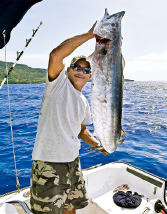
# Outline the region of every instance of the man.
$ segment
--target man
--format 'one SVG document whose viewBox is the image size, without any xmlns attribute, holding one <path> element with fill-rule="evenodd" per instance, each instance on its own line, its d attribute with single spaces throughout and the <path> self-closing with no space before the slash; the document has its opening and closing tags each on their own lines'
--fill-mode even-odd
<svg viewBox="0 0 167 214">
<path fill-rule="evenodd" d="M 36 140 L 32 156 L 33 162 L 31 177 L 31 198 L 30 200 L 32 212 L 38 214 L 76 214 L 75 210 L 87 206 L 88 202 L 83 178 L 79 160 L 79 155 L 80 143 L 78 136 L 87 143 L 93 146 L 97 146 L 99 143 L 86 128 L 86 124 L 91 124 L 90 109 L 88 102 L 81 92 L 82 88 L 91 77 L 91 71 L 90 64 L 84 56 L 75 57 L 67 69 L 68 79 L 65 75 L 65 70 L 63 62 L 63 59 L 72 53 L 76 48 L 94 37 L 93 30 L 95 25 L 86 33 L 66 40 L 53 50 L 50 54 L 45 91 L 40 112 Z M 102 150 L 103 155 L 107 154 L 105 150 Z"/>
</svg>

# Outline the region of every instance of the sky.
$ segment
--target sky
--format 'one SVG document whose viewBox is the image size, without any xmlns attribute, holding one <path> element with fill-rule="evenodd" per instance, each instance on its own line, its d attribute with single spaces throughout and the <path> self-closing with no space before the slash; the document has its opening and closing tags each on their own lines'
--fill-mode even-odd
<svg viewBox="0 0 167 214">
<path fill-rule="evenodd" d="M 16 28 L 14 28 L 11 34 L 11 38 L 7 46 L 7 62 L 14 62 L 16 59 L 16 52 L 23 50 L 26 40 L 32 36 L 32 29 L 36 29 L 42 20 L 43 23 L 22 56 L 18 63 L 27 65 L 36 68 L 47 68 L 48 64 L 49 53 L 58 45 L 66 39 L 87 32 L 97 20 L 102 18 L 104 14 L 105 8 L 107 8 L 109 13 L 111 14 L 122 11 L 126 11 L 126 12 L 122 20 L 122 35 L 123 39 L 122 44 L 122 53 L 125 59 L 126 65 L 124 71 L 124 77 L 138 81 L 167 81 L 167 23 L 167 15 L 166 11 L 167 5 L 167 0 L 115 0 L 117 1 L 109 0 L 43 0 L 43 1 L 34 5 L 25 15 Z M 82 54 L 88 56 L 95 50 L 95 39 L 92 39 L 75 50 L 69 57 L 64 60 L 66 67 L 68 66 L 73 56 Z M 5 50 L 4 48 L 0 50 L 0 60 L 5 61 Z"/>
</svg>

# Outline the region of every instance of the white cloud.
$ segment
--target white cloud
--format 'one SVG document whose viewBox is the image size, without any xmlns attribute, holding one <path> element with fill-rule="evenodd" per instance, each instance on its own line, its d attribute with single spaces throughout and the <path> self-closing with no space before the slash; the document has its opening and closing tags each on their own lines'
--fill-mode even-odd
<svg viewBox="0 0 167 214">
<path fill-rule="evenodd" d="M 23 54 L 18 62 L 18 64 L 24 64 L 34 68 L 46 68 L 48 67 L 49 53 L 43 54 L 37 54 L 39 53 L 33 54 L 24 52 L 24 54 Z M 80 52 L 74 51 L 70 56 L 66 57 L 63 61 L 65 65 L 65 67 L 67 67 L 69 66 L 71 61 L 73 57 L 79 55 L 83 55 L 82 52 Z M 7 54 L 7 62 L 12 62 L 14 63 L 16 61 L 17 55 L 16 53 L 12 51 L 8 51 Z M 1 52 L 1 54 L 0 55 L 2 60 L 5 61 L 5 56 L 4 58 L 5 53 Z"/>
<path fill-rule="evenodd" d="M 18 64 L 25 64 L 31 67 L 38 68 L 47 68 L 48 64 L 49 55 L 47 54 L 35 54 L 31 53 L 33 54 L 27 53 L 26 52 L 24 53 L 23 54 L 18 62 Z M 7 62 L 12 62 L 14 63 L 16 61 L 17 55 L 15 52 L 9 51 L 7 53 Z M 4 59 L 0 58 L 4 61 L 6 60 Z"/>
<path fill-rule="evenodd" d="M 167 81 L 167 51 L 165 51 L 159 54 L 157 53 L 151 53 L 146 55 L 140 56 L 130 61 L 126 61 L 126 65 L 125 67 L 124 74 L 125 78 L 140 81 Z M 23 64 L 25 64 L 31 67 L 47 68 L 48 64 L 49 55 L 48 53 L 44 54 L 34 54 L 26 53 L 26 51 L 20 59 L 18 63 Z M 10 62 L 15 62 L 16 58 L 16 53 L 12 52 L 8 52 L 7 55 L 7 61 Z M 72 53 L 71 55 L 64 60 L 66 67 L 70 64 L 71 59 L 76 55 L 78 55 L 81 53 Z"/>
<path fill-rule="evenodd" d="M 49 56 L 48 54 L 26 54 L 26 52 L 24 58 L 22 58 L 19 62 L 19 63 L 28 65 L 29 66 L 37 68 L 47 68 L 48 64 Z"/>
<path fill-rule="evenodd" d="M 156 53 L 152 53 L 142 56 L 139 57 L 131 61 L 126 62 L 126 65 L 124 73 L 126 79 L 127 78 L 136 80 L 149 81 L 162 81 L 166 80 L 167 82 L 167 51 L 164 52 L 160 54 Z"/>
</svg>

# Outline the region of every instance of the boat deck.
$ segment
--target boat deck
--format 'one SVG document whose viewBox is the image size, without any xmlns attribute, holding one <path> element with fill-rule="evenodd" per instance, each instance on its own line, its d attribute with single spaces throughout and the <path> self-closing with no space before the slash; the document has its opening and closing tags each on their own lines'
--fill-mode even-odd
<svg viewBox="0 0 167 214">
<path fill-rule="evenodd" d="M 147 172 L 139 169 L 128 164 L 122 163 L 112 163 L 92 169 L 83 172 L 86 186 L 88 194 L 90 201 L 89 205 L 85 209 L 77 210 L 77 214 L 132 214 L 155 214 L 154 206 L 157 200 L 161 200 L 162 204 L 167 208 L 166 203 L 167 198 L 166 185 L 166 180 L 158 177 Z M 21 214 L 26 213 L 20 206 L 15 204 L 15 208 L 10 204 L 5 203 L 5 202 L 18 200 L 26 203 L 30 208 L 29 199 L 29 188 L 23 188 L 20 193 L 16 192 L 4 195 L 0 197 L 0 213 L 5 214 Z M 122 191 L 132 191 L 132 193 L 137 192 L 138 194 L 143 196 L 141 204 L 135 209 L 122 208 L 116 205 L 113 200 L 113 196 L 116 191 L 121 189 L 118 189 L 124 185 L 128 187 Z"/>
</svg>

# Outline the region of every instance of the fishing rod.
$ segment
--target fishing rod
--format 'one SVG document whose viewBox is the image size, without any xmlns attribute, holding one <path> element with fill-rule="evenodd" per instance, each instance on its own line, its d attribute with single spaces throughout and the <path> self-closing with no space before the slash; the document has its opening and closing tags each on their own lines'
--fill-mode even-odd
<svg viewBox="0 0 167 214">
<path fill-rule="evenodd" d="M 15 62 L 10 68 L 4 78 L 0 85 L 0 90 L 6 81 L 8 77 L 12 71 L 19 60 L 20 58 L 23 54 L 26 48 L 26 46 L 27 48 L 29 44 L 37 32 L 39 28 L 42 24 L 42 22 L 40 22 L 40 24 L 36 29 L 35 31 L 33 28 L 33 33 L 30 39 L 26 39 L 26 44 L 22 51 L 21 52 L 17 52 L 17 57 Z M 6 31 L 5 29 L 2 33 L 5 40 L 6 35 Z"/>
</svg>

